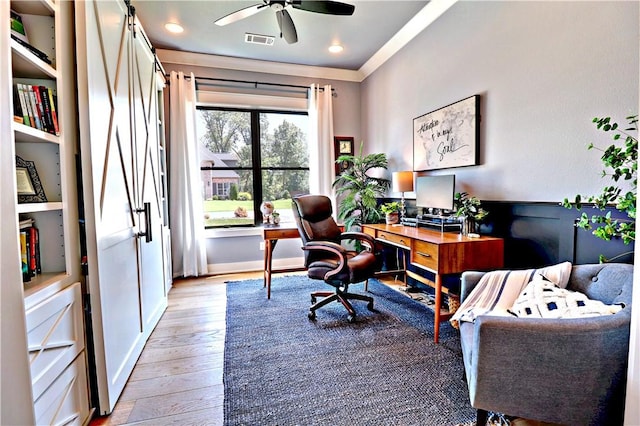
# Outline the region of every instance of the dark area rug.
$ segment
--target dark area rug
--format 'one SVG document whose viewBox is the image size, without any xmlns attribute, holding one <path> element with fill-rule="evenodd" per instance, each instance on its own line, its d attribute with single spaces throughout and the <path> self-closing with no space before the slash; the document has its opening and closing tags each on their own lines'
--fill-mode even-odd
<svg viewBox="0 0 640 426">
<path fill-rule="evenodd" d="M 470 422 L 475 418 L 475 412 L 469 405 L 468 394 L 463 375 L 463 364 L 457 332 L 446 322 L 440 326 L 440 344 L 433 343 L 433 313 L 425 306 L 374 280 L 369 281 L 369 292 L 375 298 L 374 311 L 368 311 L 364 302 L 353 301 L 358 316 L 355 324 L 346 321 L 346 310 L 336 302 L 318 310 L 316 322 L 307 319 L 311 291 L 331 289 L 326 285 L 303 275 L 273 278 L 271 299 L 267 300 L 262 280 L 248 280 L 227 283 L 226 338 L 224 360 L 224 425 L 453 425 Z M 362 291 L 363 285 L 355 285 L 350 290 Z"/>
</svg>

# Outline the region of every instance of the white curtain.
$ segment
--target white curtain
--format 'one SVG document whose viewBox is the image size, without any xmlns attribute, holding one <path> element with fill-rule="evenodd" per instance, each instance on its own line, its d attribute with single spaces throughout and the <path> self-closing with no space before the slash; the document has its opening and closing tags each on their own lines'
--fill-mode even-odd
<svg viewBox="0 0 640 426">
<path fill-rule="evenodd" d="M 309 134 L 310 168 L 310 193 L 326 195 L 332 198 L 335 206 L 335 198 L 332 189 L 332 183 L 335 177 L 334 160 L 332 93 L 331 85 L 326 85 L 321 88 L 315 84 L 311 84 L 309 92 L 309 107 L 308 111 L 310 127 Z"/>
<path fill-rule="evenodd" d="M 169 198 L 173 276 L 199 276 L 207 273 L 206 241 L 204 235 L 204 225 L 201 176 L 196 129 L 196 101 L 195 78 L 192 72 L 186 79 L 183 73 L 172 71 L 170 77 L 170 136 L 168 145 L 169 167 Z"/>
</svg>

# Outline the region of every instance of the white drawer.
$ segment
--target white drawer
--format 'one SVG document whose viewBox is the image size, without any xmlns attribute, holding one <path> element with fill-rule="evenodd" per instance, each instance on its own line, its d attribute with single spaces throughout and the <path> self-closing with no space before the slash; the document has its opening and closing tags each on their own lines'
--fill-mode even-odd
<svg viewBox="0 0 640 426">
<path fill-rule="evenodd" d="M 36 425 L 83 425 L 88 418 L 90 413 L 87 383 L 85 352 L 83 351 L 53 382 L 35 401 L 34 406 L 36 421 Z"/>
<path fill-rule="evenodd" d="M 76 357 L 85 347 L 82 300 L 80 283 L 76 283 L 25 311 L 26 313 L 27 337 L 34 399 L 38 398 L 42 393 Z"/>
</svg>

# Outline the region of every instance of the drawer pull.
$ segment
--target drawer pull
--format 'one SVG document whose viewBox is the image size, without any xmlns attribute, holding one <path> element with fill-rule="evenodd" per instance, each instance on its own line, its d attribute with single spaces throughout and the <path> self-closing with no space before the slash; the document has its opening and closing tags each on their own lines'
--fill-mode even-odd
<svg viewBox="0 0 640 426">
<path fill-rule="evenodd" d="M 431 257 L 431 255 L 427 253 L 421 252 L 416 252 L 416 254 L 417 254 L 424 257 Z"/>
<path fill-rule="evenodd" d="M 402 238 L 400 241 L 401 245 L 402 244 L 406 246 L 407 246 L 407 244 Z"/>
<path fill-rule="evenodd" d="M 381 239 L 386 239 L 386 236 L 383 234 L 378 237 Z"/>
</svg>

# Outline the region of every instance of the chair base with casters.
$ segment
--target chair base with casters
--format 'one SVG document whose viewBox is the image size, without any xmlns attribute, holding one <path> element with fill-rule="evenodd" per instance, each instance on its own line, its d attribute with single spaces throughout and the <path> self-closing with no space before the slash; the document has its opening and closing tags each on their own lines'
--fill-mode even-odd
<svg viewBox="0 0 640 426">
<path fill-rule="evenodd" d="M 356 317 L 356 313 L 349 300 L 367 301 L 367 310 L 374 311 L 374 302 L 372 297 L 354 293 L 349 293 L 347 290 L 348 286 L 343 288 L 337 287 L 335 292 L 327 291 L 317 291 L 311 293 L 311 301 L 312 305 L 308 314 L 308 318 L 311 320 L 316 320 L 316 310 L 332 302 L 339 302 L 347 309 L 348 313 L 347 319 L 351 323 L 355 322 Z M 317 301 L 318 298 L 322 298 L 322 300 Z"/>
</svg>

